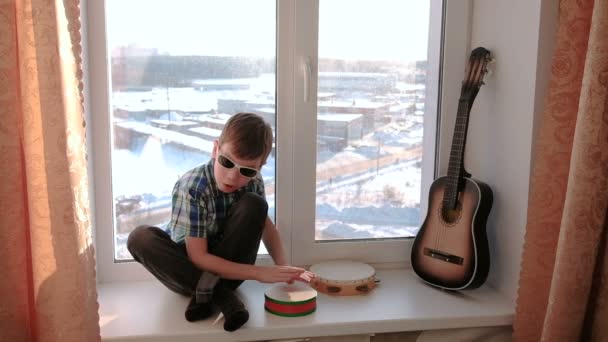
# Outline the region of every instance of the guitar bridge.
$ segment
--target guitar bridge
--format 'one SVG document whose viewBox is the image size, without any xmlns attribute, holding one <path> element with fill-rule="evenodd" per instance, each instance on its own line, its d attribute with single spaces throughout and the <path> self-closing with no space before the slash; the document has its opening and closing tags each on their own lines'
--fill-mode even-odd
<svg viewBox="0 0 608 342">
<path fill-rule="evenodd" d="M 425 247 L 423 251 L 424 255 L 457 265 L 462 265 L 464 260 L 463 258 L 458 256 L 447 253 L 437 250 Z"/>
</svg>

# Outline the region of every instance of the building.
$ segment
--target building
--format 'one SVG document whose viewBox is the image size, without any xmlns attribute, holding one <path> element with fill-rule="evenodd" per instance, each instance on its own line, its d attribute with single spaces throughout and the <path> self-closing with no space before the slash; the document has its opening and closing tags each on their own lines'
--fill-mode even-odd
<svg viewBox="0 0 608 342">
<path fill-rule="evenodd" d="M 328 150 L 336 152 L 344 149 L 352 141 L 361 139 L 363 135 L 363 114 L 352 114 L 334 113 L 332 114 L 320 114 L 317 118 L 317 136 L 318 146 L 320 150 Z"/>
<path fill-rule="evenodd" d="M 318 81 L 318 91 L 323 92 L 333 92 L 339 95 L 344 93 L 350 96 L 354 94 L 365 94 L 369 95 L 378 94 L 384 94 L 394 91 L 395 87 L 396 81 L 390 74 L 384 73 L 343 72 L 319 72 Z"/>
<path fill-rule="evenodd" d="M 390 112 L 391 104 L 388 102 L 377 102 L 364 99 L 357 99 L 359 100 L 345 101 L 318 101 L 318 110 L 319 114 L 329 114 L 333 113 L 350 114 L 362 114 L 362 128 L 363 134 L 371 132 L 376 128 L 376 123 L 379 122 L 382 117 L 387 116 Z"/>
</svg>

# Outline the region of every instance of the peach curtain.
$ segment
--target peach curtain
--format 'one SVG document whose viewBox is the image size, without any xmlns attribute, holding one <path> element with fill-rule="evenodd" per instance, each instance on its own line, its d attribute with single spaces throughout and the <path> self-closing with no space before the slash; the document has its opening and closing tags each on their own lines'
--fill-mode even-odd
<svg viewBox="0 0 608 342">
<path fill-rule="evenodd" d="M 100 341 L 95 275 L 95 267 L 88 210 L 88 188 L 82 89 L 81 44 L 78 0 L 37 1 L 33 0 L 0 0 L 0 273 L 0 341 L 79 342 Z"/>
<path fill-rule="evenodd" d="M 608 255 L 606 247 L 608 228 L 608 0 L 561 0 L 555 52 L 552 63 L 552 73 L 543 116 L 536 143 L 527 223 L 513 335 L 516 341 L 608 341 Z"/>
</svg>

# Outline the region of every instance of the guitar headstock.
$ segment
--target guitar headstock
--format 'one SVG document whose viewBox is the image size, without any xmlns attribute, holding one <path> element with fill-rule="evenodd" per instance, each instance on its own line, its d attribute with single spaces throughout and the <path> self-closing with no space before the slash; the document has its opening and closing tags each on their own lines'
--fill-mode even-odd
<svg viewBox="0 0 608 342">
<path fill-rule="evenodd" d="M 493 61 L 490 51 L 482 47 L 477 47 L 472 51 L 467 65 L 465 69 L 465 77 L 462 84 L 461 93 L 461 97 L 465 97 L 472 101 L 478 93 L 480 87 L 484 84 L 483 79 L 486 73 L 488 73 L 488 64 Z"/>
</svg>

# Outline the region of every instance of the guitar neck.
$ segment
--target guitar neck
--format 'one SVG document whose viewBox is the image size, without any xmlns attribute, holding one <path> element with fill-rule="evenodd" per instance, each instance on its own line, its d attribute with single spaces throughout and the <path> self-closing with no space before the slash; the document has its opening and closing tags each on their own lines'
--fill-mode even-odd
<svg viewBox="0 0 608 342">
<path fill-rule="evenodd" d="M 461 97 L 459 101 L 458 109 L 452 142 L 448 170 L 448 183 L 444 197 L 444 203 L 450 208 L 455 208 L 458 196 L 458 187 L 463 176 L 464 166 L 464 153 L 465 149 L 468 125 L 472 101 L 466 98 Z"/>
<path fill-rule="evenodd" d="M 465 73 L 466 75 L 461 87 L 461 92 L 455 126 L 448 168 L 447 185 L 443 200 L 444 208 L 449 209 L 456 209 L 458 201 L 458 192 L 461 181 L 464 175 L 464 152 L 466 141 L 469 118 L 471 108 L 481 85 L 483 84 L 482 79 L 489 57 L 490 52 L 482 47 L 477 47 L 471 54 Z"/>
</svg>

